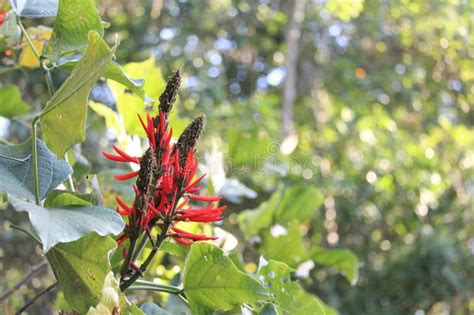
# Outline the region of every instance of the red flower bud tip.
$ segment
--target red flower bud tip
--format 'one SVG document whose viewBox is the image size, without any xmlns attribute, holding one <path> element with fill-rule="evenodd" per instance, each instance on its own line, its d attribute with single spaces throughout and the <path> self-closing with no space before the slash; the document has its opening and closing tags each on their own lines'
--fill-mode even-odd
<svg viewBox="0 0 474 315">
<path fill-rule="evenodd" d="M 174 240 L 181 244 L 186 245 L 190 245 L 194 242 L 187 240 L 183 239 L 175 236 L 176 237 L 173 237 Z"/>
<path fill-rule="evenodd" d="M 107 159 L 118 162 L 129 162 L 129 160 L 121 156 L 117 155 L 110 154 L 105 152 L 102 152 L 102 153 Z"/>
<path fill-rule="evenodd" d="M 193 194 L 189 194 L 188 197 L 189 198 L 192 200 L 208 202 L 213 202 L 220 201 L 222 198 L 222 196 L 217 196 L 213 197 L 203 196 Z"/>
<path fill-rule="evenodd" d="M 183 239 L 187 239 L 196 241 L 207 240 L 214 240 L 218 238 L 216 237 L 210 237 L 205 235 L 197 234 L 193 234 L 180 229 L 175 227 L 174 227 L 171 229 L 177 233 L 175 236 L 176 237 Z"/>
<path fill-rule="evenodd" d="M 138 175 L 139 171 L 135 171 L 130 173 L 119 175 L 115 175 L 114 178 L 118 180 L 123 181 L 131 179 Z"/>
<path fill-rule="evenodd" d="M 135 163 L 138 164 L 140 163 L 140 159 L 137 157 L 133 157 L 129 155 L 125 152 L 123 151 L 115 145 L 113 145 L 114 150 L 121 156 L 127 160 L 129 162 Z"/>
<path fill-rule="evenodd" d="M 124 247 L 122 250 L 122 254 L 125 259 L 127 256 L 126 248 Z"/>
<path fill-rule="evenodd" d="M 116 195 L 116 200 L 117 202 L 123 209 L 124 210 L 122 214 L 119 209 L 117 209 L 120 214 L 127 215 L 127 216 L 132 214 L 132 209 L 125 204 L 118 195 L 117 197 Z"/>
<path fill-rule="evenodd" d="M 205 174 L 204 174 L 201 176 L 196 180 L 190 184 L 187 184 L 189 185 L 185 188 L 185 192 L 186 191 L 200 183 L 202 179 L 207 175 Z M 189 180 L 190 180 L 193 178 L 191 177 Z"/>
<path fill-rule="evenodd" d="M 127 238 L 126 234 L 123 234 L 119 236 L 116 241 L 118 247 L 120 247 L 126 239 Z M 125 248 L 124 249 L 125 251 Z"/>
</svg>

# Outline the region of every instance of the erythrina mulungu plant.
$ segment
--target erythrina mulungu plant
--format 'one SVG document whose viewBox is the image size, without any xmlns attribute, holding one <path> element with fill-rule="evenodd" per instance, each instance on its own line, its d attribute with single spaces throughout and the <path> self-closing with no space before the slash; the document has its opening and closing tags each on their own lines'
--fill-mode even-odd
<svg viewBox="0 0 474 315">
<path fill-rule="evenodd" d="M 216 204 L 222 197 L 206 197 L 195 194 L 201 189 L 198 185 L 205 175 L 194 179 L 199 162 L 195 157 L 195 148 L 204 125 L 204 117 L 200 116 L 193 120 L 180 136 L 176 144 L 171 144 L 172 129 L 169 125 L 169 114 L 175 101 L 181 79 L 181 72 L 177 70 L 169 81 L 164 92 L 160 97 L 159 112 L 154 118 L 148 113 L 146 122 L 138 115 L 139 120 L 146 133 L 149 146 L 141 158 L 128 155 L 116 146 L 113 146 L 118 155 L 103 153 L 106 158 L 118 162 L 139 164 L 139 170 L 126 174 L 114 176 L 121 181 L 137 178 L 133 188 L 136 196 L 132 205 L 128 205 L 117 195 L 117 213 L 127 216 L 128 222 L 122 234 L 118 237 L 117 242 L 119 246 L 129 238 L 129 247 L 123 249 L 124 261 L 121 270 L 121 278 L 120 289 L 125 290 L 145 271 L 164 240 L 169 237 L 182 244 L 189 245 L 195 241 L 212 240 L 217 238 L 186 232 L 175 225 L 180 222 L 213 222 L 223 220 L 222 213 L 226 207 L 217 207 Z M 147 241 L 151 242 L 152 250 L 142 265 L 138 267 L 135 262 Z M 189 201 L 209 202 L 209 206 L 202 208 L 189 207 Z M 156 226 L 159 230 L 158 235 L 154 239 L 152 232 Z"/>
</svg>

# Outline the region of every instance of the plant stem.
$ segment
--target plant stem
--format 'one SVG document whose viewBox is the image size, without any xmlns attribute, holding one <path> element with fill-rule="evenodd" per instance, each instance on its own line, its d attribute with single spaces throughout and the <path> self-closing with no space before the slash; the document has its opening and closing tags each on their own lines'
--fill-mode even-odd
<svg viewBox="0 0 474 315">
<path fill-rule="evenodd" d="M 21 17 L 18 17 L 17 20 L 19 26 L 27 42 L 31 49 L 32 49 L 33 53 L 38 60 L 41 68 L 45 77 L 49 95 L 51 97 L 54 93 L 54 87 L 51 75 L 50 69 L 44 64 L 44 60 L 42 59 L 40 54 L 36 48 L 31 38 L 21 21 Z"/>
<path fill-rule="evenodd" d="M 132 262 L 132 257 L 134 254 L 136 242 L 136 240 L 138 239 L 134 238 L 130 240 L 130 245 L 129 245 L 127 254 L 121 268 L 120 275 L 121 273 L 121 278 L 122 280 L 126 272 L 128 272 L 130 264 L 131 260 Z"/>
<path fill-rule="evenodd" d="M 134 283 L 137 285 L 141 286 L 154 288 L 157 290 L 161 290 L 172 293 L 179 293 L 183 290 L 177 286 L 160 284 L 148 281 L 142 280 L 138 280 Z"/>
<path fill-rule="evenodd" d="M 37 117 L 33 120 L 32 125 L 32 151 L 33 165 L 34 187 L 35 197 L 35 201 L 38 206 L 40 205 L 40 193 L 39 188 L 38 167 L 37 146 L 37 122 L 39 121 L 39 117 Z"/>
<path fill-rule="evenodd" d="M 167 223 L 165 228 L 162 231 L 155 244 L 155 245 L 145 261 L 140 267 L 140 269 L 141 273 L 136 271 L 129 279 L 125 281 L 120 284 L 120 289 L 123 291 L 129 287 L 139 278 L 140 274 L 145 272 L 148 266 L 151 262 L 159 249 L 162 243 L 166 238 L 171 224 Z"/>
<path fill-rule="evenodd" d="M 14 314 L 18 315 L 21 314 L 23 312 L 32 305 L 44 295 L 55 288 L 58 284 L 59 283 L 55 282 L 44 290 L 40 292 L 29 301 L 19 310 Z"/>
<path fill-rule="evenodd" d="M 8 297 L 9 296 L 21 287 L 21 286 L 30 282 L 36 274 L 43 270 L 43 268 L 47 266 L 48 264 L 47 260 L 42 260 L 41 262 L 31 267 L 31 268 L 27 275 L 26 275 L 12 287 L 8 289 L 5 290 L 0 297 L 0 303 L 3 303 Z"/>
</svg>

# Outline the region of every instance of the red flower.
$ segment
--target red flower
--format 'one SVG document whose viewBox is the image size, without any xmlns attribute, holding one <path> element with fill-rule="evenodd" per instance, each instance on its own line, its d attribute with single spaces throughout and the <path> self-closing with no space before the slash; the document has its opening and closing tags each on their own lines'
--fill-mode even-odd
<svg viewBox="0 0 474 315">
<path fill-rule="evenodd" d="M 217 207 L 217 203 L 222 197 L 206 197 L 195 194 L 200 190 L 199 184 L 205 175 L 194 180 L 199 162 L 195 157 L 195 147 L 204 124 L 204 119 L 201 115 L 191 123 L 180 136 L 176 144 L 171 144 L 172 130 L 169 126 L 168 115 L 175 100 L 180 81 L 180 72 L 176 71 L 160 98 L 159 114 L 153 118 L 149 113 L 145 120 L 138 116 L 140 122 L 147 135 L 149 147 L 141 158 L 131 156 L 114 145 L 115 154 L 103 153 L 106 158 L 113 161 L 125 163 L 134 163 L 140 166 L 139 170 L 130 173 L 114 176 L 121 181 L 137 178 L 134 185 L 135 197 L 133 204 L 127 205 L 120 197 L 116 197 L 118 205 L 117 212 L 128 217 L 128 222 L 123 234 L 116 240 L 119 245 L 123 243 L 125 239 L 136 240 L 144 233 L 153 241 L 150 230 L 156 226 L 160 228 L 162 233 L 180 243 L 188 245 L 195 241 L 210 240 L 217 238 L 183 231 L 175 226 L 177 222 L 213 222 L 223 220 L 222 213 L 226 207 Z M 192 208 L 187 206 L 190 201 L 206 202 L 211 204 L 201 208 Z"/>
</svg>

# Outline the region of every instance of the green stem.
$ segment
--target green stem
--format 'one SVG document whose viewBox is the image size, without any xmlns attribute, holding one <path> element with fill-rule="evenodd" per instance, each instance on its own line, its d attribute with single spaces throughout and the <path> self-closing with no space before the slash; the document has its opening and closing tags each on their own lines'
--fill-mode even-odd
<svg viewBox="0 0 474 315">
<path fill-rule="evenodd" d="M 135 237 L 130 239 L 130 245 L 129 245 L 127 254 L 122 265 L 120 273 L 121 275 L 121 279 L 123 279 L 123 278 L 128 271 L 130 266 L 130 262 L 132 261 L 133 254 L 134 256 L 136 241 L 137 240 Z"/>
<path fill-rule="evenodd" d="M 35 201 L 38 206 L 40 205 L 40 192 L 39 188 L 38 167 L 37 146 L 37 129 L 36 131 L 38 120 L 39 122 L 39 117 L 37 117 L 33 120 L 32 125 L 32 151 L 33 165 L 34 187 L 35 197 Z"/>
<path fill-rule="evenodd" d="M 70 191 L 75 192 L 75 189 L 71 173 L 68 177 L 68 179 L 66 183 L 67 187 Z M 69 163 L 67 155 L 67 153 L 65 153 L 64 156 L 64 160 L 68 163 Z"/>
<path fill-rule="evenodd" d="M 179 293 L 183 290 L 180 287 L 171 285 L 160 284 L 149 281 L 143 280 L 138 279 L 135 283 L 136 285 L 140 285 L 144 286 L 153 287 L 159 289 L 163 289 L 174 292 Z"/>
<path fill-rule="evenodd" d="M 42 59 L 40 54 L 36 48 L 30 36 L 21 21 L 21 17 L 18 17 L 17 20 L 19 26 L 27 42 L 31 49 L 32 49 L 33 53 L 38 60 L 41 68 L 45 77 L 46 82 L 48 90 L 49 95 L 50 99 L 54 93 L 54 87 L 51 75 L 50 69 L 44 64 L 44 60 Z"/>
<path fill-rule="evenodd" d="M 142 274 L 145 272 L 148 266 L 152 261 L 154 257 L 159 249 L 162 243 L 166 238 L 171 224 L 167 223 L 165 229 L 163 229 L 155 244 L 155 245 L 145 261 L 140 267 L 140 272 L 135 271 L 135 273 L 128 279 L 120 284 L 120 289 L 123 291 L 132 285 L 140 276 Z"/>
</svg>

